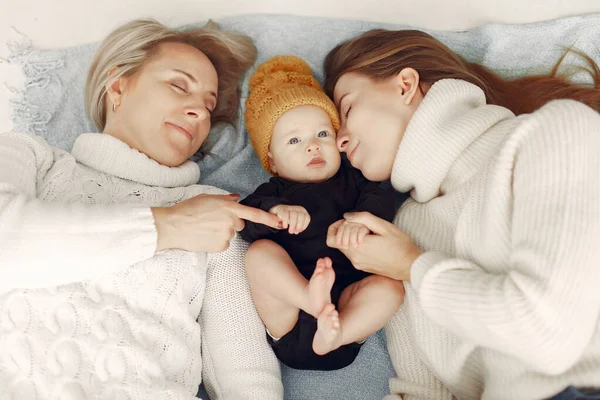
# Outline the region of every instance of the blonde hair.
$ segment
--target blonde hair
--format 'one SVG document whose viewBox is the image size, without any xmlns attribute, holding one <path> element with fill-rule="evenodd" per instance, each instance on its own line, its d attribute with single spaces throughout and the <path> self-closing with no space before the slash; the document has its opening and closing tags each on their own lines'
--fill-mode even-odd
<svg viewBox="0 0 600 400">
<path fill-rule="evenodd" d="M 159 44 L 167 42 L 184 43 L 192 46 L 204 53 L 216 69 L 218 76 L 218 101 L 210 120 L 214 124 L 220 122 L 234 123 L 237 115 L 239 100 L 238 84 L 242 76 L 256 61 L 256 49 L 250 37 L 237 33 L 224 31 L 215 23 L 210 21 L 202 27 L 174 30 L 152 19 L 139 19 L 124 24 L 109 34 L 100 45 L 95 54 L 86 80 L 85 101 L 86 113 L 101 132 L 106 125 L 106 88 L 109 83 L 123 76 L 132 76 L 153 57 Z"/>
</svg>

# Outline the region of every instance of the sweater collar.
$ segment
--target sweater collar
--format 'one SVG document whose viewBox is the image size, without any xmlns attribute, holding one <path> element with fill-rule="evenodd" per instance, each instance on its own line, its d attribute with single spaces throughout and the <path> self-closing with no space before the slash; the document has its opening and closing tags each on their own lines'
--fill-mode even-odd
<svg viewBox="0 0 600 400">
<path fill-rule="evenodd" d="M 166 187 L 177 187 L 186 186 L 197 183 L 200 177 L 200 170 L 197 164 L 189 160 L 177 167 L 169 167 L 161 164 L 129 146 L 120 140 L 108 134 L 96 133 L 86 133 L 81 135 L 76 139 L 71 153 L 78 162 L 102 172 L 149 186 Z"/>
<path fill-rule="evenodd" d="M 444 79 L 433 84 L 410 120 L 398 150 L 392 171 L 391 182 L 395 189 L 401 192 L 411 192 L 411 196 L 418 202 L 426 202 L 438 196 L 440 192 L 440 188 L 452 166 L 465 150 L 487 130 L 500 121 L 514 117 L 511 111 L 503 107 L 487 104 L 484 92 L 477 86 L 462 80 Z"/>
</svg>

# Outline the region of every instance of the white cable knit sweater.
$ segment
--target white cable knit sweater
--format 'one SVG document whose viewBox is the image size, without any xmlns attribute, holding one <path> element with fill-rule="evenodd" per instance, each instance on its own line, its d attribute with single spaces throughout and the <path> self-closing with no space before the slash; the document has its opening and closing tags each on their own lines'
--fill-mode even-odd
<svg viewBox="0 0 600 400">
<path fill-rule="evenodd" d="M 570 386 L 600 388 L 600 115 L 586 106 L 571 100 L 553 101 L 534 113 L 517 117 L 504 108 L 486 104 L 483 92 L 477 87 L 464 81 L 442 80 L 433 85 L 411 120 L 398 151 L 392 174 L 392 183 L 397 190 L 411 193 L 412 198 L 402 206 L 395 221 L 425 252 L 413 265 L 404 305 L 387 327 L 388 345 L 398 377 L 391 382 L 392 393 L 405 393 L 404 399 L 450 399 L 453 393 L 459 399 L 494 399 L 526 400 L 547 398 Z"/>
<path fill-rule="evenodd" d="M 281 399 L 283 394 L 278 363 L 265 339 L 263 326 L 254 308 L 246 281 L 243 263 L 245 246 L 241 240 L 234 240 L 228 251 L 215 255 L 172 250 L 156 253 L 156 232 L 150 206 L 167 206 L 201 193 L 225 193 L 213 187 L 197 185 L 200 169 L 190 161 L 177 168 L 163 166 L 111 136 L 100 134 L 83 134 L 77 140 L 71 154 L 51 147 L 39 138 L 14 133 L 0 135 L 0 399 L 193 399 L 203 374 L 212 399 Z"/>
</svg>

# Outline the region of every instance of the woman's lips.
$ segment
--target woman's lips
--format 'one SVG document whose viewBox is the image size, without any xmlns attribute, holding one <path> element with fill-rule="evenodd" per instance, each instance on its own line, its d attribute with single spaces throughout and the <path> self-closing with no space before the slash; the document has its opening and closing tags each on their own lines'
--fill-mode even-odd
<svg viewBox="0 0 600 400">
<path fill-rule="evenodd" d="M 180 132 L 186 135 L 190 141 L 193 139 L 193 138 L 189 130 L 181 126 L 168 122 L 167 123 L 167 124 L 173 127 Z"/>
</svg>

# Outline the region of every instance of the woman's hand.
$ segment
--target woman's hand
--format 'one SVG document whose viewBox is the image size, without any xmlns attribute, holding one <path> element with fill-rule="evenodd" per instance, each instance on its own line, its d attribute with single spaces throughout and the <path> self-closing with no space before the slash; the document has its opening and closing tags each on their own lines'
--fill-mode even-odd
<svg viewBox="0 0 600 400">
<path fill-rule="evenodd" d="M 267 225 L 276 229 L 282 229 L 281 222 L 277 216 L 264 211 L 237 203 L 240 196 L 236 194 L 224 195 L 212 195 L 202 194 L 190 198 L 170 207 L 154 207 L 152 210 L 158 235 L 157 251 L 168 249 L 178 249 L 203 252 L 221 252 L 227 249 L 230 241 L 235 235 L 235 231 L 241 231 L 244 227 L 244 220 Z"/>
<path fill-rule="evenodd" d="M 339 249 L 352 263 L 356 269 L 388 277 L 397 280 L 410 281 L 410 270 L 413 263 L 422 253 L 409 236 L 393 224 L 367 212 L 345 213 L 345 218 L 334 223 L 329 227 L 327 237 L 327 246 Z M 364 237 L 362 243 L 355 247 L 338 244 L 337 238 L 339 230 L 346 221 L 366 226 L 372 233 Z"/>
</svg>

